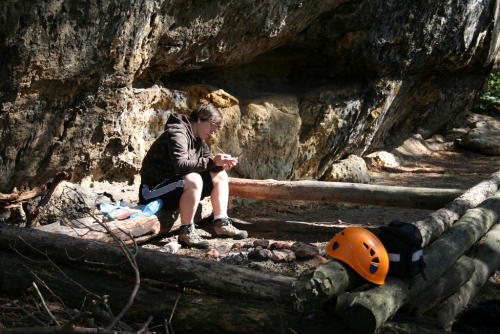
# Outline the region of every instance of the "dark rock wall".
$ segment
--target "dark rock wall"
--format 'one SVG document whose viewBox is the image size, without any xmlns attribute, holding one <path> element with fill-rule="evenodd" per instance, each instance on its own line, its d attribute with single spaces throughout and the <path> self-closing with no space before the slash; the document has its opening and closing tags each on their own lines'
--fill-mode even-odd
<svg viewBox="0 0 500 334">
<path fill-rule="evenodd" d="M 136 176 L 144 155 L 171 112 L 186 112 L 205 98 L 216 103 L 229 121 L 225 131 L 210 142 L 234 152 L 244 150 L 246 162 L 232 172 L 235 176 L 278 179 L 321 178 L 333 162 L 353 154 L 364 155 L 388 138 L 408 133 L 420 133 L 425 137 L 452 127 L 462 118 L 482 91 L 498 51 L 498 3 L 494 1 L 279 1 L 273 0 L 251 1 L 164 1 L 144 0 L 114 1 L 51 0 L 43 1 L 3 0 L 0 6 L 0 192 L 9 192 L 12 188 L 42 182 L 61 169 L 74 171 L 77 180 L 90 176 L 95 180 L 138 182 Z"/>
</svg>

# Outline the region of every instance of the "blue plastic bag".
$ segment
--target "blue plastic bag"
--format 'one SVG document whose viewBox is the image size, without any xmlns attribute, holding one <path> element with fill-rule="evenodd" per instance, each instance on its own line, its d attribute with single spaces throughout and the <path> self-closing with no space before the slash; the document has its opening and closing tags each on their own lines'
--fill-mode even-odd
<svg viewBox="0 0 500 334">
<path fill-rule="evenodd" d="M 158 212 L 161 208 L 163 204 L 163 202 L 160 198 L 156 200 L 151 202 L 146 205 L 142 212 L 131 215 L 130 218 L 133 218 L 139 216 L 144 216 L 148 217 Z"/>
</svg>

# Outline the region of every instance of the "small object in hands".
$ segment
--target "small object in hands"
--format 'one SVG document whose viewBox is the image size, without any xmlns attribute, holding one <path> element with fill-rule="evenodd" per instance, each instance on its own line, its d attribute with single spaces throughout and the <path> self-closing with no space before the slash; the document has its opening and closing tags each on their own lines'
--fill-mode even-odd
<svg viewBox="0 0 500 334">
<path fill-rule="evenodd" d="M 231 157 L 236 157 L 236 158 L 242 155 L 243 154 L 243 150 L 242 152 L 236 155 L 231 155 L 230 153 Z M 217 146 L 216 147 L 222 154 L 226 154 L 222 149 Z"/>
<path fill-rule="evenodd" d="M 216 147 L 222 154 L 226 154 L 222 149 L 217 146 Z"/>
</svg>

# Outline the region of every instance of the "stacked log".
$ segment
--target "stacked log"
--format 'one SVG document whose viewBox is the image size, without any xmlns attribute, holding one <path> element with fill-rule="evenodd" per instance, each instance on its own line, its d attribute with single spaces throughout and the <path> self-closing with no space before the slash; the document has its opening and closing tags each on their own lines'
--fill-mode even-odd
<svg viewBox="0 0 500 334">
<path fill-rule="evenodd" d="M 299 309 L 306 310 L 311 307 L 319 307 L 328 301 L 336 298 L 344 290 L 336 288 L 338 282 L 346 282 L 350 282 L 353 270 L 343 262 L 334 259 L 326 263 L 313 268 L 303 273 L 296 284 L 294 291 L 294 296 L 296 305 Z M 452 226 L 466 210 L 474 207 L 483 201 L 497 190 L 500 183 L 500 171 L 495 173 L 489 178 L 481 182 L 444 207 L 431 214 L 425 220 L 415 223 L 421 230 L 423 239 L 428 241 L 432 239 L 436 239 L 446 227 Z M 431 225 L 433 227 L 423 228 L 425 224 Z M 339 284 L 345 287 L 344 283 Z"/>
<path fill-rule="evenodd" d="M 348 325 L 358 333 L 373 333 L 388 319 L 394 315 L 404 304 L 419 294 L 437 279 L 498 222 L 500 211 L 500 192 L 497 192 L 475 208 L 469 210 L 460 218 L 458 222 L 445 232 L 431 245 L 424 251 L 424 259 L 427 265 L 426 269 L 427 282 L 421 275 L 413 278 L 411 286 L 407 280 L 388 277 L 385 284 L 366 291 L 341 294 L 338 298 L 335 313 L 342 316 Z"/>
</svg>

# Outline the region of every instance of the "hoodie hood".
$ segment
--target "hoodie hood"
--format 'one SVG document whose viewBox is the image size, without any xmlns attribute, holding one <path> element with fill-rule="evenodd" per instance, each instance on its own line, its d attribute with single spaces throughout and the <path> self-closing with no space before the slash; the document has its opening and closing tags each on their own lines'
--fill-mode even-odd
<svg viewBox="0 0 500 334">
<path fill-rule="evenodd" d="M 165 130 L 172 126 L 176 126 L 181 124 L 185 126 L 188 131 L 188 132 L 194 139 L 193 131 L 188 116 L 183 114 L 173 113 L 168 119 L 165 125 L 164 131 Z"/>
</svg>

